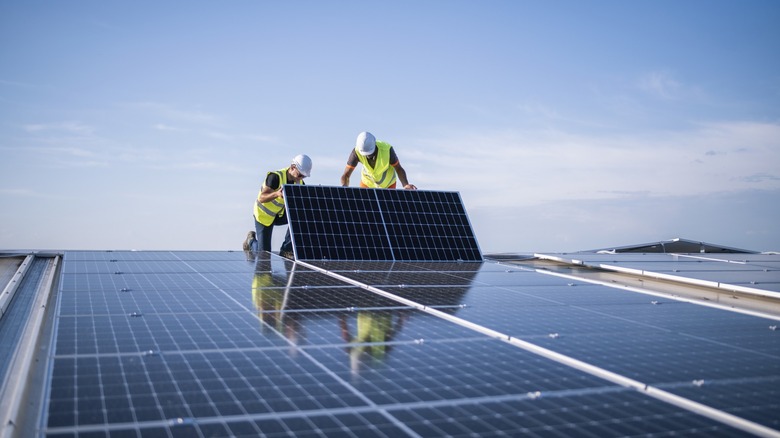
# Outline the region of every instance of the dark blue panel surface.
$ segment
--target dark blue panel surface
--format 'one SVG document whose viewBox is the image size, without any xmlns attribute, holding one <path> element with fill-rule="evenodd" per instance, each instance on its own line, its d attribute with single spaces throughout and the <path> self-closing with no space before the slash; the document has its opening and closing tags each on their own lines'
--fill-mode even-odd
<svg viewBox="0 0 780 438">
<path fill-rule="evenodd" d="M 741 431 L 576 369 L 567 361 L 556 362 L 503 341 L 510 336 L 756 422 L 777 429 L 779 340 L 769 320 L 595 285 L 575 284 L 570 280 L 490 263 L 316 261 L 312 264 L 333 274 L 309 270 L 304 262 L 291 262 L 270 254 L 163 252 L 79 252 L 65 255 L 77 265 L 65 266 L 57 296 L 55 339 L 46 386 L 48 406 L 41 419 L 42 433 L 49 436 L 107 434 L 114 436 L 199 436 L 228 435 L 311 436 L 353 434 L 357 436 L 495 436 L 524 434 L 530 436 L 623 436 L 632 435 L 741 436 Z M 483 334 L 485 329 L 504 334 L 497 339 Z M 401 299 L 429 306 L 420 311 Z M 335 274 L 366 284 L 344 283 Z M 112 272 L 120 263 L 126 271 Z"/>
<path fill-rule="evenodd" d="M 374 261 L 414 260 L 436 261 L 482 260 L 481 253 L 461 200 L 458 193 L 408 190 L 393 190 L 293 185 L 285 185 L 285 205 L 289 220 L 296 258 L 304 260 L 351 260 Z"/>
</svg>

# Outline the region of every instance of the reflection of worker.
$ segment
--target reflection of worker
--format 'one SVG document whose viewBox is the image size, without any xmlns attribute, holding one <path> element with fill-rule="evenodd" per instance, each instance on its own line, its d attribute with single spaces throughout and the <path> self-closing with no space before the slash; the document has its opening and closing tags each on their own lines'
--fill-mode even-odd
<svg viewBox="0 0 780 438">
<path fill-rule="evenodd" d="M 244 250 L 271 251 L 271 239 L 274 226 L 283 225 L 288 223 L 284 208 L 283 185 L 288 184 L 304 184 L 303 179 L 311 175 L 312 161 L 307 155 L 296 155 L 289 167 L 274 171 L 268 172 L 254 205 L 255 232 L 250 231 L 244 244 Z M 292 246 L 289 227 L 279 254 L 292 259 Z"/>
<path fill-rule="evenodd" d="M 383 361 L 392 346 L 387 345 L 402 328 L 404 323 L 408 316 L 405 312 L 399 313 L 395 324 L 392 312 L 386 311 L 359 311 L 357 317 L 357 334 L 353 337 L 350 333 L 346 314 L 341 315 L 339 321 L 342 337 L 350 345 L 348 349 L 352 371 L 357 372 L 362 357 L 364 353 L 376 361 Z"/>
<path fill-rule="evenodd" d="M 399 160 L 392 146 L 386 142 L 376 141 L 375 137 L 369 132 L 361 132 L 357 138 L 355 147 L 351 152 L 341 179 L 341 186 L 349 186 L 349 180 L 351 175 L 358 163 L 362 163 L 363 167 L 360 186 L 370 188 L 396 188 L 397 179 L 401 181 L 403 188 L 408 189 L 417 189 L 414 185 L 408 183 L 406 172 L 400 164 Z"/>
<path fill-rule="evenodd" d="M 274 260 L 266 253 L 259 253 L 256 261 L 255 270 L 252 282 L 252 298 L 253 304 L 261 321 L 261 328 L 270 327 L 280 333 L 294 345 L 299 342 L 300 323 L 297 312 L 287 312 L 287 300 L 294 273 L 294 266 L 292 271 L 288 272 L 285 265 L 288 261 L 283 262 L 279 259 Z M 264 258 L 262 254 L 267 254 Z"/>
</svg>

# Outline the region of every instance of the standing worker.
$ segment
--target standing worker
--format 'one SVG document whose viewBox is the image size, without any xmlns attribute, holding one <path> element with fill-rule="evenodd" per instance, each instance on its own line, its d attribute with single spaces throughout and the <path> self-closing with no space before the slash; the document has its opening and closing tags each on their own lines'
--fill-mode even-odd
<svg viewBox="0 0 780 438">
<path fill-rule="evenodd" d="M 304 184 L 303 179 L 311 175 L 312 161 L 308 155 L 296 155 L 288 167 L 275 171 L 269 171 L 257 197 L 254 208 L 255 230 L 249 232 L 243 246 L 244 250 L 265 251 L 271 251 L 271 239 L 274 226 L 283 225 L 289 223 L 285 215 L 283 187 L 286 184 Z M 293 258 L 292 245 L 289 228 L 288 229 L 280 250 L 279 254 L 288 258 Z"/>
<path fill-rule="evenodd" d="M 397 178 L 401 183 L 404 189 L 417 190 L 416 186 L 408 183 L 406 172 L 401 165 L 393 148 L 388 142 L 377 141 L 370 132 L 361 132 L 357 138 L 355 147 L 351 152 L 345 169 L 341 179 L 341 186 L 349 186 L 349 178 L 359 162 L 363 164 L 360 186 L 366 188 L 396 188 Z"/>
</svg>

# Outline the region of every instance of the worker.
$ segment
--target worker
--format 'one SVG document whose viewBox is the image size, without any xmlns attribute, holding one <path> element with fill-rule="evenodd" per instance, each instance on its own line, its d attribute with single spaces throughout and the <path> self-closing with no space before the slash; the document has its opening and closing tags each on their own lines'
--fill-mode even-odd
<svg viewBox="0 0 780 438">
<path fill-rule="evenodd" d="M 349 156 L 345 170 L 341 178 L 341 185 L 345 187 L 349 186 L 349 178 L 359 162 L 363 164 L 360 186 L 366 188 L 395 188 L 399 179 L 404 189 L 417 190 L 416 186 L 408 182 L 406 172 L 400 163 L 392 146 L 386 142 L 376 141 L 375 137 L 369 132 L 362 132 L 357 137 L 356 144 Z"/>
<path fill-rule="evenodd" d="M 289 167 L 274 171 L 268 172 L 255 202 L 254 213 L 255 231 L 250 231 L 244 243 L 244 250 L 271 251 L 271 239 L 274 226 L 284 225 L 288 223 L 285 213 L 283 188 L 285 184 L 304 184 L 304 178 L 309 177 L 312 169 L 312 161 L 309 156 L 301 154 L 294 157 Z M 279 253 L 286 258 L 293 258 L 291 237 L 289 227 Z"/>
</svg>

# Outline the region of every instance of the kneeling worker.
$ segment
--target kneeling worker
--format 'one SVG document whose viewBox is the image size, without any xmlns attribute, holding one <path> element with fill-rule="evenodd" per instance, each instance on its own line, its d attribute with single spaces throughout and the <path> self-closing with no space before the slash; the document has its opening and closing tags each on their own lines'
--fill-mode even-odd
<svg viewBox="0 0 780 438">
<path fill-rule="evenodd" d="M 418 188 L 408 183 L 406 173 L 399 160 L 392 146 L 386 142 L 376 141 L 375 137 L 369 132 L 362 132 L 357 136 L 356 145 L 351 152 L 345 169 L 341 179 L 341 186 L 349 186 L 349 180 L 351 175 L 358 163 L 363 163 L 360 186 L 366 188 L 396 188 L 397 178 L 401 183 L 403 188 L 413 190 Z"/>
<path fill-rule="evenodd" d="M 268 172 L 256 200 L 254 208 L 255 232 L 250 231 L 244 244 L 244 250 L 265 251 L 271 251 L 271 239 L 274 226 L 283 225 L 289 223 L 285 214 L 283 188 L 284 184 L 304 184 L 303 179 L 311 175 L 312 161 L 307 155 L 296 155 L 289 167 L 274 171 Z M 292 258 L 292 245 L 289 227 L 279 254 L 285 257 Z"/>
</svg>

